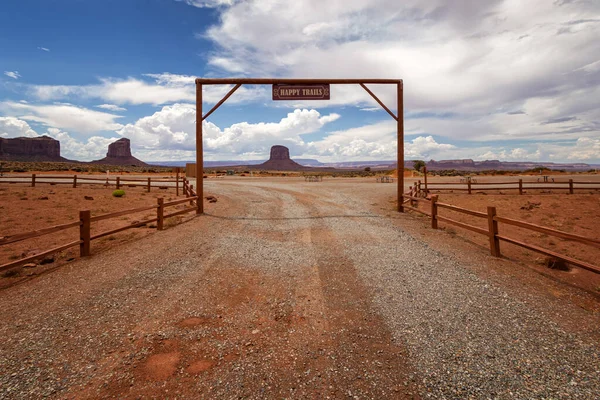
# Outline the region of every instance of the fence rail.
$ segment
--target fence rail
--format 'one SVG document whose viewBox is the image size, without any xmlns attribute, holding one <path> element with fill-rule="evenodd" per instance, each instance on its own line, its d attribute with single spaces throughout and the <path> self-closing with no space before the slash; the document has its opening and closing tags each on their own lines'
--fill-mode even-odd
<svg viewBox="0 0 600 400">
<path fill-rule="evenodd" d="M 422 182 L 419 180 L 416 184 L 418 192 L 429 193 L 433 191 L 466 191 L 471 195 L 473 190 L 480 191 L 505 190 L 517 190 L 521 196 L 525 190 L 564 190 L 573 195 L 575 190 L 600 190 L 600 182 L 584 181 L 578 181 L 571 179 L 567 181 L 525 181 L 519 178 L 519 180 L 504 182 L 477 182 L 473 181 L 449 182 Z M 596 187 L 592 187 L 586 186 L 580 188 L 575 185 L 596 185 Z"/>
<path fill-rule="evenodd" d="M 141 207 L 100 215 L 92 216 L 90 210 L 83 210 L 79 212 L 79 220 L 28 232 L 11 235 L 0 240 L 1 246 L 69 229 L 79 227 L 79 239 L 51 249 L 43 251 L 34 255 L 4 264 L 0 266 L 0 271 L 8 270 L 78 245 L 80 246 L 80 256 L 90 256 L 91 241 L 106 236 L 157 221 L 157 230 L 164 230 L 164 219 L 198 210 L 196 206 L 190 207 L 165 215 L 165 208 L 189 202 L 192 206 L 200 200 L 186 178 L 182 178 L 182 187 L 186 198 L 165 203 L 163 198 L 158 198 L 156 205 Z M 92 235 L 91 233 L 92 223 L 99 221 L 142 212 L 156 209 L 156 218 L 142 221 Z"/>
<path fill-rule="evenodd" d="M 27 184 L 34 188 L 38 184 L 42 184 L 59 185 L 68 184 L 75 188 L 79 185 L 96 185 L 113 186 L 119 189 L 124 186 L 131 187 L 146 187 L 149 193 L 153 187 L 161 189 L 170 187 L 163 184 L 168 183 L 174 183 L 177 197 L 179 194 L 180 186 L 186 178 L 180 176 L 179 170 L 177 170 L 175 179 L 147 178 L 132 178 L 119 176 L 102 178 L 98 177 L 91 177 L 83 175 L 48 175 L 44 174 L 40 175 L 34 174 L 30 176 L 19 175 L 5 176 L 0 177 L 0 183 L 13 184 Z"/>
<path fill-rule="evenodd" d="M 532 231 L 541 233 L 591 246 L 600 249 L 600 239 L 591 238 L 562 231 L 497 215 L 496 207 L 491 206 L 487 207 L 487 213 L 472 210 L 445 203 L 438 202 L 438 195 L 433 195 L 429 198 L 419 197 L 423 194 L 418 189 L 418 184 L 415 191 L 411 190 L 403 195 L 405 202 L 412 202 L 425 203 L 429 208 L 429 212 L 420 209 L 417 207 L 404 206 L 403 208 L 426 215 L 431 218 L 431 225 L 433 229 L 438 229 L 439 222 L 443 222 L 489 237 L 490 253 L 496 257 L 501 257 L 500 241 L 506 242 L 559 259 L 576 266 L 600 274 L 600 267 L 541 247 L 499 234 L 500 229 L 499 224 L 503 224 L 515 226 Z M 488 228 L 486 229 L 439 215 L 440 209 L 445 209 L 482 219 L 486 219 Z"/>
</svg>

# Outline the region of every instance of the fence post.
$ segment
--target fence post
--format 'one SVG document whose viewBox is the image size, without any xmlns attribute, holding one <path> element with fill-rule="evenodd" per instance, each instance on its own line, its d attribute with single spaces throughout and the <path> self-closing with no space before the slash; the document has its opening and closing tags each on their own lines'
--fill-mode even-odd
<svg viewBox="0 0 600 400">
<path fill-rule="evenodd" d="M 182 185 L 183 193 L 185 197 L 188 197 L 187 184 L 187 182 L 186 178 L 183 178 Z"/>
<path fill-rule="evenodd" d="M 470 178 L 468 181 L 467 179 L 468 190 L 468 194 L 472 194 L 471 187 L 471 183 Z"/>
<path fill-rule="evenodd" d="M 494 218 L 496 215 L 496 207 L 490 206 L 487 207 L 488 223 L 488 232 L 489 236 L 490 246 L 491 255 L 495 257 L 500 257 L 500 253 L 499 240 L 497 236 L 498 234 L 498 222 Z"/>
<path fill-rule="evenodd" d="M 179 196 L 179 178 L 180 168 L 176 168 L 176 196 Z"/>
<path fill-rule="evenodd" d="M 149 176 L 147 184 L 147 192 L 150 192 L 151 188 L 151 179 Z"/>
<path fill-rule="evenodd" d="M 190 197 L 193 197 L 194 196 L 193 185 L 189 185 L 189 191 Z M 190 205 L 193 205 L 193 201 L 194 200 L 190 201 Z"/>
<path fill-rule="evenodd" d="M 431 225 L 433 229 L 438 229 L 438 223 L 437 216 L 438 210 L 437 203 L 438 199 L 438 195 L 432 195 L 431 198 Z"/>
<path fill-rule="evenodd" d="M 569 179 L 569 194 L 573 194 L 574 192 L 573 183 L 573 179 Z"/>
<path fill-rule="evenodd" d="M 519 195 L 522 195 L 523 193 L 523 183 L 522 179 L 519 179 Z"/>
<path fill-rule="evenodd" d="M 157 198 L 158 207 L 157 208 L 157 229 L 159 230 L 163 230 L 164 218 L 164 198 Z"/>
<path fill-rule="evenodd" d="M 418 192 L 417 192 L 419 197 L 420 197 L 422 189 L 421 190 L 422 185 L 421 180 L 418 180 Z"/>
<path fill-rule="evenodd" d="M 91 223 L 90 219 L 91 217 L 91 213 L 89 209 L 84 211 L 80 211 L 80 256 L 82 257 L 90 255 L 90 251 Z"/>
<path fill-rule="evenodd" d="M 36 174 L 32 174 L 32 184 L 31 182 L 32 187 L 35 187 L 36 181 Z"/>
<path fill-rule="evenodd" d="M 73 188 L 76 188 L 77 186 L 77 175 L 74 175 L 73 178 Z"/>
<path fill-rule="evenodd" d="M 117 190 L 120 189 L 120 178 L 118 175 L 116 178 L 116 188 Z"/>
</svg>

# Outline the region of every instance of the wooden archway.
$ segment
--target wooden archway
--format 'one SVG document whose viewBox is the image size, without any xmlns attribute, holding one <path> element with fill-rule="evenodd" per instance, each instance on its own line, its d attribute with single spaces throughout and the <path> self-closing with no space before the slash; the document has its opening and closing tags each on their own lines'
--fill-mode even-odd
<svg viewBox="0 0 600 400">
<path fill-rule="evenodd" d="M 397 188 L 398 212 L 403 212 L 404 164 L 404 129 L 403 80 L 385 79 L 293 79 L 259 78 L 199 78 L 195 80 L 196 86 L 196 164 L 197 194 L 199 198 L 197 202 L 197 214 L 204 213 L 203 200 L 203 128 L 202 122 L 227 100 L 236 90 L 244 84 L 257 85 L 272 85 L 276 84 L 299 85 L 334 84 L 358 84 L 366 90 L 384 110 L 388 112 L 397 122 Z M 229 92 L 203 116 L 202 93 L 203 85 L 216 85 L 218 84 L 235 85 Z M 396 116 L 366 85 L 368 84 L 387 84 L 396 85 L 398 110 Z"/>
</svg>

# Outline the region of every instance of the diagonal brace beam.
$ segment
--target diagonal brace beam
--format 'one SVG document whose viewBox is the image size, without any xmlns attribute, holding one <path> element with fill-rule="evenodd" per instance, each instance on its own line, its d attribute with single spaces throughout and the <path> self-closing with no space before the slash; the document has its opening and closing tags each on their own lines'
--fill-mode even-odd
<svg viewBox="0 0 600 400">
<path fill-rule="evenodd" d="M 202 121 L 203 121 L 207 118 L 231 96 L 231 95 L 243 84 L 239 83 L 229 91 L 226 96 L 217 103 L 203 118 L 202 116 Z"/>
<path fill-rule="evenodd" d="M 396 121 L 398 121 L 398 117 L 378 98 L 365 84 L 361 83 L 360 82 L 360 86 L 368 92 L 380 106 L 384 108 Z"/>
</svg>

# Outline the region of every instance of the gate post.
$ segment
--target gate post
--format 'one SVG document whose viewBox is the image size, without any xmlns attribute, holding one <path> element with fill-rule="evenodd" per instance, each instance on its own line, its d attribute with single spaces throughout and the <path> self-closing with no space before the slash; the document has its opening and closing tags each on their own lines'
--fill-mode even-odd
<svg viewBox="0 0 600 400">
<path fill-rule="evenodd" d="M 203 160 L 203 130 L 202 87 L 203 87 L 201 83 L 196 82 L 196 188 L 198 197 L 196 214 L 203 214 Z"/>
<path fill-rule="evenodd" d="M 398 212 L 404 212 L 403 200 L 404 186 L 404 118 L 403 95 L 403 81 L 399 81 L 397 84 L 397 109 L 398 107 L 397 116 L 397 173 L 398 177 L 397 190 Z"/>
</svg>

